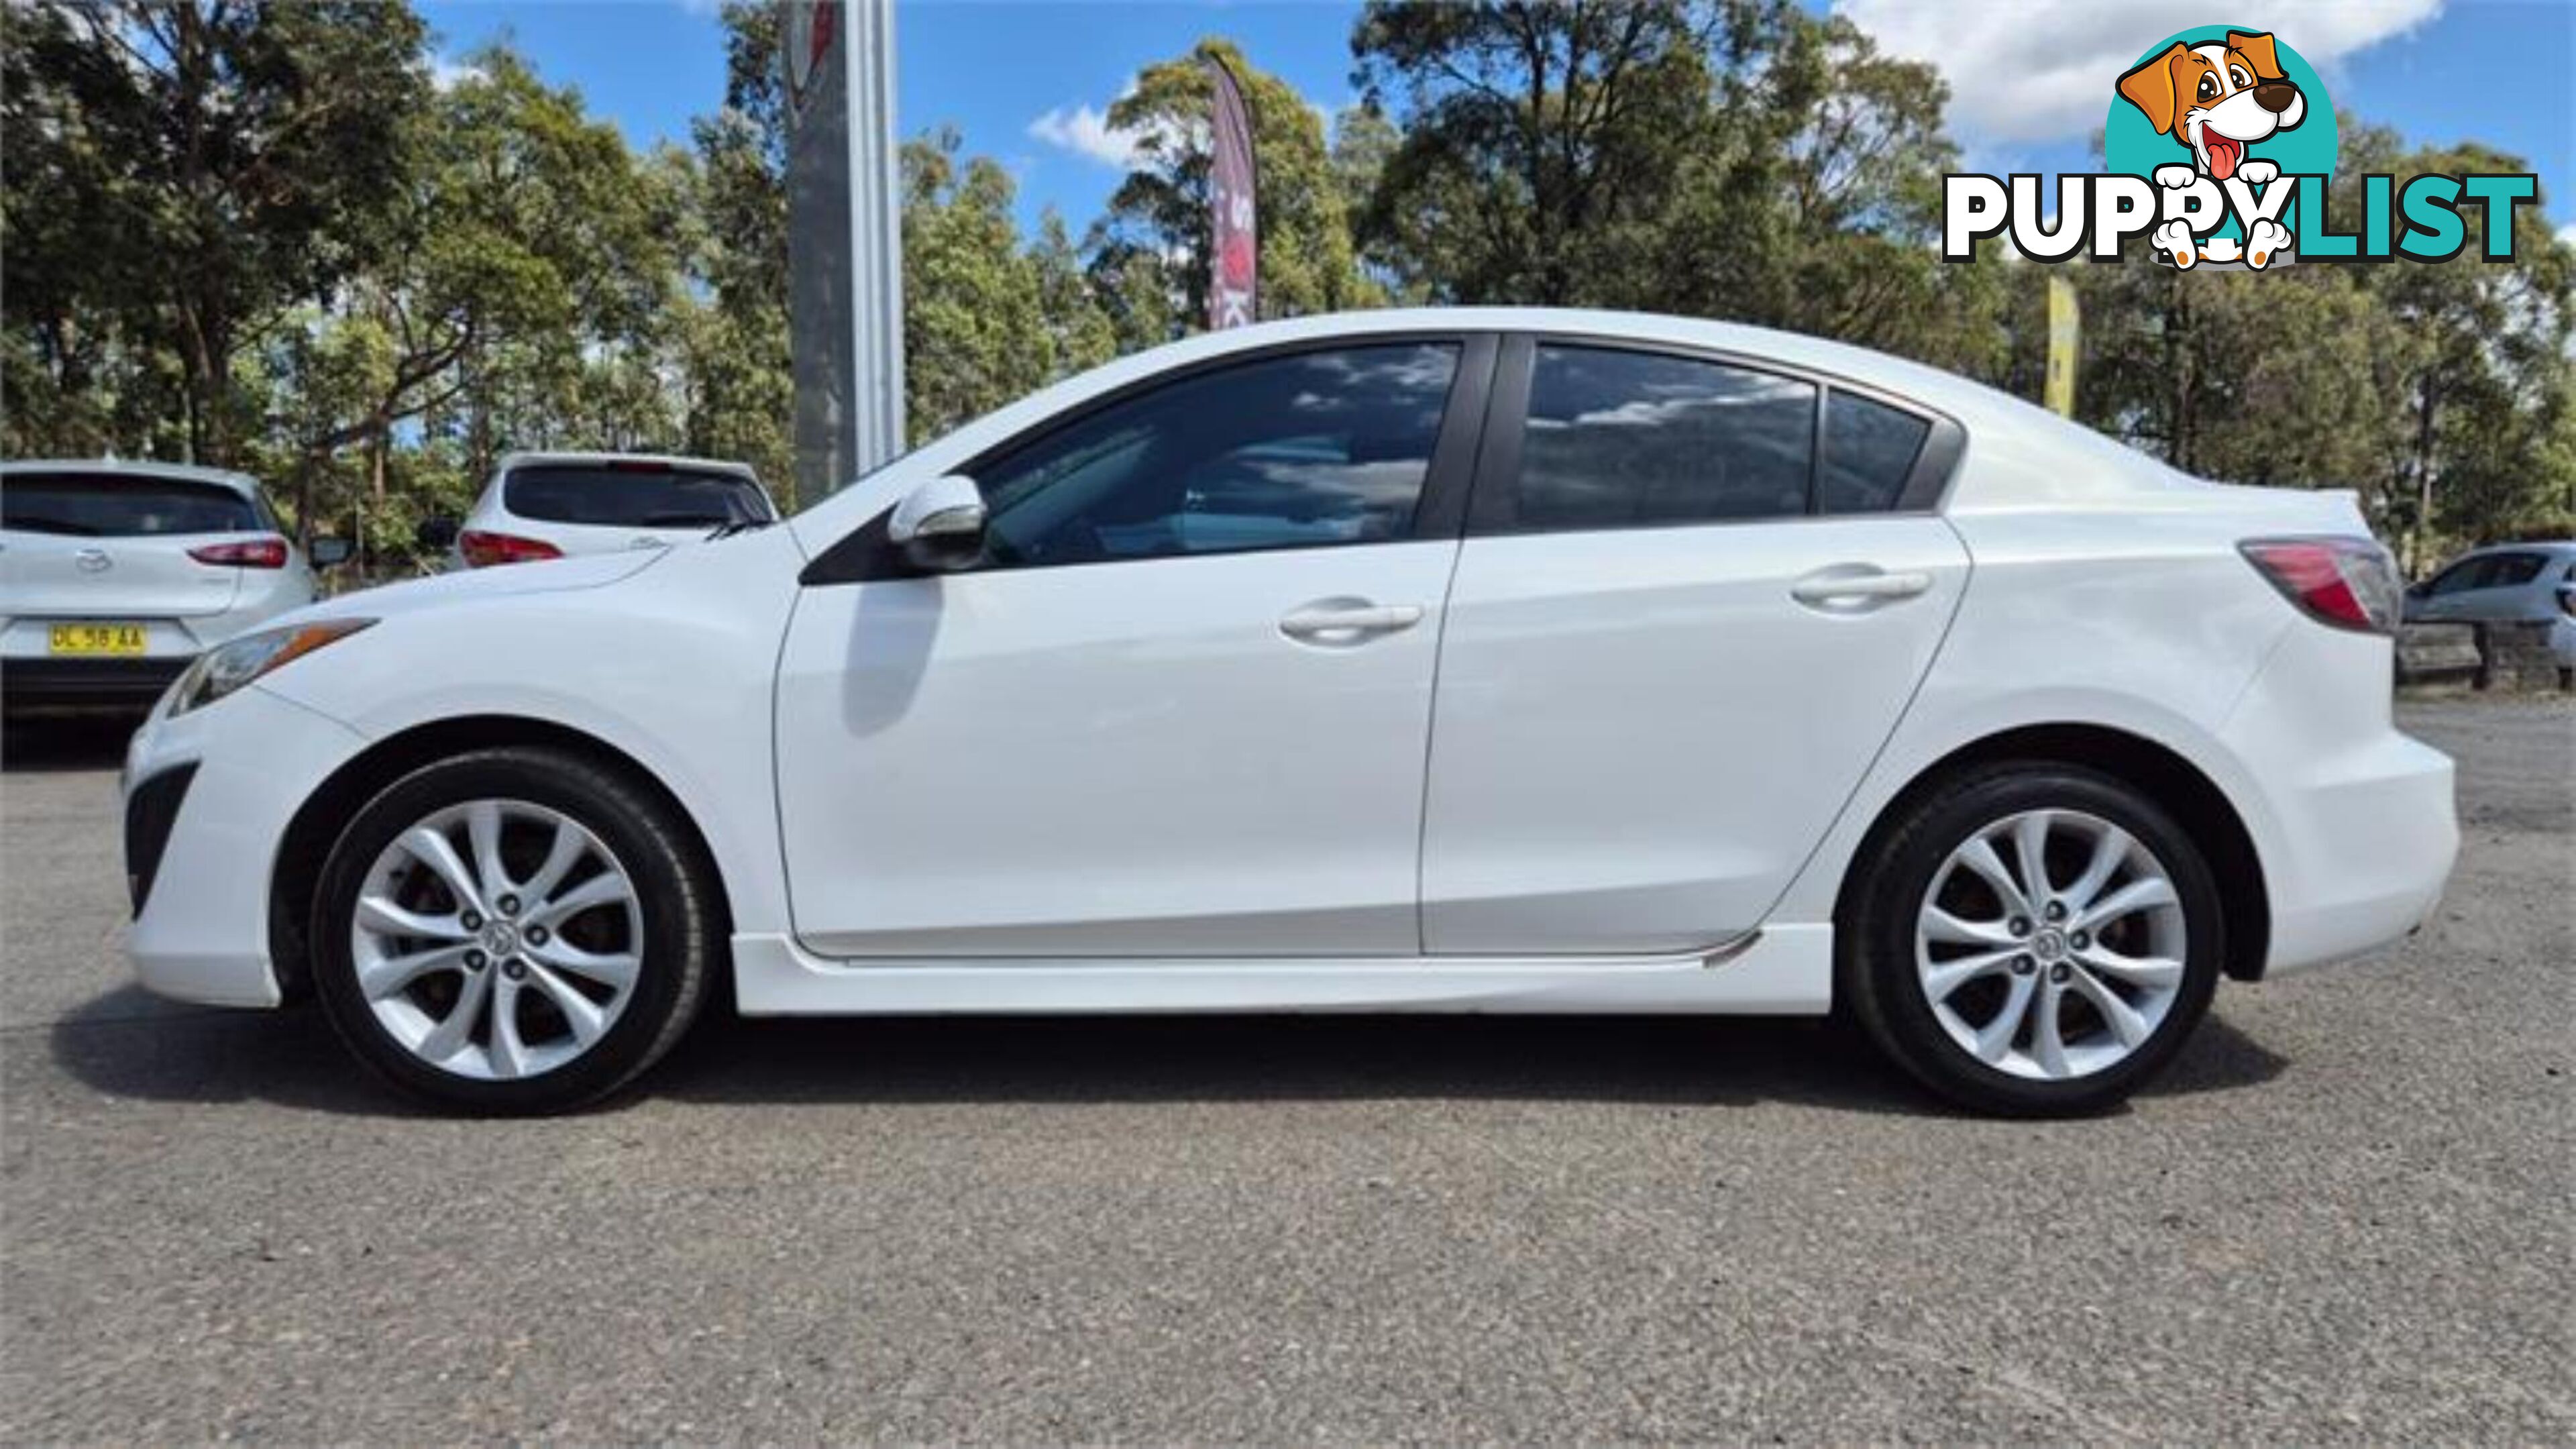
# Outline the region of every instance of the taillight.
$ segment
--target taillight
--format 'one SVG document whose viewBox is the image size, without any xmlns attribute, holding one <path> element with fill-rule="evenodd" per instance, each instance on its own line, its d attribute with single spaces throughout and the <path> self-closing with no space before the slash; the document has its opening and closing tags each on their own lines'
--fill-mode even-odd
<svg viewBox="0 0 2576 1449">
<path fill-rule="evenodd" d="M 285 566 L 289 557 L 289 547 L 283 538 L 270 537 L 253 540 L 205 545 L 188 550 L 189 557 L 203 564 L 264 569 L 279 569 Z"/>
<path fill-rule="evenodd" d="M 2310 616 L 2333 626 L 2368 632 L 2392 633 L 2399 618 L 2401 592 L 2392 559 L 2380 545 L 2367 538 L 2327 536 L 2247 540 L 2239 545 L 2241 552 L 2275 587 Z"/>
<path fill-rule="evenodd" d="M 474 530 L 467 530 L 459 534 L 457 541 L 459 549 L 468 567 L 474 568 L 558 558 L 562 556 L 559 547 L 545 541 L 507 534 Z"/>
</svg>

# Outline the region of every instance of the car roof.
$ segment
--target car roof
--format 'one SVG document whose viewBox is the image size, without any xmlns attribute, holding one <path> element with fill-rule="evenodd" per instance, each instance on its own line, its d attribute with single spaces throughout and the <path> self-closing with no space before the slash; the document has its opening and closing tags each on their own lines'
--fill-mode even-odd
<svg viewBox="0 0 2576 1449">
<path fill-rule="evenodd" d="M 2483 545 L 2459 555 L 2460 560 L 2507 552 L 2539 552 L 2555 554 L 2576 553 L 2576 540 L 2534 540 Z"/>
<path fill-rule="evenodd" d="M 697 471 L 724 473 L 757 482 L 757 475 L 750 465 L 737 461 L 683 455 L 627 452 L 525 451 L 504 455 L 495 466 L 496 473 L 507 473 L 523 467 L 553 465 L 596 466 L 617 463 L 640 463 Z"/>
<path fill-rule="evenodd" d="M 1320 314 L 1195 335 L 1121 358 L 1040 390 L 918 448 L 903 459 L 907 473 L 962 467 L 985 450 L 1117 390 L 1207 363 L 1284 346 L 1365 343 L 1376 337 L 1510 333 L 1609 345 L 1667 345 L 1847 381 L 1955 418 L 1967 431 L 1966 460 L 1942 508 L 1949 513 L 2114 499 L 2189 498 L 2214 485 L 2016 396 L 1938 369 L 1861 347 L 1766 328 L 1695 318 L 1604 310 L 1481 306 L 1383 309 Z M 835 527 L 851 490 L 842 488 L 806 511 L 816 531 Z"/>
<path fill-rule="evenodd" d="M 129 478 L 139 481 L 179 481 L 224 487 L 249 499 L 257 499 L 260 484 L 252 476 L 237 471 L 166 462 L 105 458 L 101 459 L 29 459 L 0 462 L 0 479 L 14 474 L 75 473 L 98 478 Z"/>
</svg>

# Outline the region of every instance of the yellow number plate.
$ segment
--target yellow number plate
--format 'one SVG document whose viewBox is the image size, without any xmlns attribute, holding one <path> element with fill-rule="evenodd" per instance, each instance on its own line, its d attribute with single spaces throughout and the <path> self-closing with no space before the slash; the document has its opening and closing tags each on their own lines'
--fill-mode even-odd
<svg viewBox="0 0 2576 1449">
<path fill-rule="evenodd" d="M 49 654 L 56 656 L 141 656 L 147 652 L 147 628 L 139 623 L 90 622 L 51 625 L 49 632 Z"/>
</svg>

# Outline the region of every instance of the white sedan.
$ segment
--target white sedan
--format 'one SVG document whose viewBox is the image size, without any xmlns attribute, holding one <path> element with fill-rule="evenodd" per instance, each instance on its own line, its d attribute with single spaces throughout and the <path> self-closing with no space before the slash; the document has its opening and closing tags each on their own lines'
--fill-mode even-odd
<svg viewBox="0 0 2576 1449">
<path fill-rule="evenodd" d="M 2174 1057 L 2224 976 L 2250 982 L 2387 944 L 2432 911 L 2456 851 L 2451 762 L 2391 727 L 2393 574 L 2348 495 L 2229 487 L 2196 480 L 1993 390 L 1852 347 L 1708 322 L 1583 312 L 1435 309 L 1314 318 L 1194 338 L 1078 377 L 961 428 L 781 524 L 688 549 L 631 551 L 423 581 L 331 602 L 213 652 L 174 687 L 133 743 L 126 773 L 133 958 L 146 985 L 177 998 L 258 1008 L 310 989 L 356 1055 L 398 1084 L 468 1111 L 553 1111 L 600 1098 L 645 1071 L 687 1028 L 723 971 L 747 1014 L 1321 1010 L 1819 1014 L 1842 1002 L 1899 1064 L 1951 1100 L 2004 1114 L 2091 1111 L 2124 1097 Z"/>
</svg>

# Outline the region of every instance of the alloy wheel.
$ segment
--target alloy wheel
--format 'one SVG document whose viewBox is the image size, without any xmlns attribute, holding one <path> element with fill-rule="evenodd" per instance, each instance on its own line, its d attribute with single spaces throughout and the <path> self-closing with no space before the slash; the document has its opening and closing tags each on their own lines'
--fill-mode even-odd
<svg viewBox="0 0 2576 1449">
<path fill-rule="evenodd" d="M 441 808 L 401 832 L 376 857 L 359 892 L 349 931 L 359 992 L 384 1030 L 418 1060 L 455 1075 L 480 1080 L 511 1080 L 550 1072 L 580 1057 L 605 1035 L 633 998 L 646 943 L 641 905 L 633 877 L 594 833 L 561 811 L 522 800 L 476 799 Z"/>
<path fill-rule="evenodd" d="M 2172 875 L 2151 850 L 2118 825 L 2079 810 L 2039 809 L 2008 815 L 1973 832 L 1935 870 L 1916 920 L 1916 963 L 1920 986 L 1937 1022 L 1957 1045 L 1988 1067 L 2031 1080 L 2067 1080 L 2101 1072 L 2126 1059 L 2152 1037 L 2181 994 L 2187 957 L 2186 917 Z"/>
</svg>

